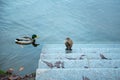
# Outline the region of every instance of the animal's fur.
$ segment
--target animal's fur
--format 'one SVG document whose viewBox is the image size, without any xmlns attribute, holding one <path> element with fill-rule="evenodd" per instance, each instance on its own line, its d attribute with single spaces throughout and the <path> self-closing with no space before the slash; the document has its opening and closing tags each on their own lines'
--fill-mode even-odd
<svg viewBox="0 0 120 80">
<path fill-rule="evenodd" d="M 70 38 L 66 38 L 65 42 L 66 48 L 66 50 L 72 50 L 71 47 L 72 49 L 73 42 Z"/>
</svg>

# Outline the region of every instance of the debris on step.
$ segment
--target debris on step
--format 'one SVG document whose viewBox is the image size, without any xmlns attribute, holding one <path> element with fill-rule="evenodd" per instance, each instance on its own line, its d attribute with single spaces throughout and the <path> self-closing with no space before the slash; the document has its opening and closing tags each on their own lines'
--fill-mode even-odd
<svg viewBox="0 0 120 80">
<path fill-rule="evenodd" d="M 87 77 L 83 76 L 82 79 L 85 80 L 91 80 Z"/>
<path fill-rule="evenodd" d="M 48 67 L 53 68 L 55 66 L 51 63 L 46 61 L 43 61 Z"/>
</svg>

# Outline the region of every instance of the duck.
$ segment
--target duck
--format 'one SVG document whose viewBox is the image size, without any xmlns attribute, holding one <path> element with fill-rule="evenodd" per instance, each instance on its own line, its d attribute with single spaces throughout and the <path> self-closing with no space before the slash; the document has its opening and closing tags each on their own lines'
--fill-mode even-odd
<svg viewBox="0 0 120 80">
<path fill-rule="evenodd" d="M 36 42 L 36 38 L 37 38 L 39 37 L 35 34 L 33 34 L 32 37 L 25 36 L 23 37 L 17 38 L 15 39 L 15 43 L 23 45 L 26 45 L 31 44 L 35 47 L 39 45 L 39 44 L 34 43 Z"/>
<path fill-rule="evenodd" d="M 72 48 L 71 50 L 73 43 L 73 42 L 71 38 L 67 37 L 65 40 L 65 42 L 66 50 L 70 50 L 71 52 Z"/>
</svg>

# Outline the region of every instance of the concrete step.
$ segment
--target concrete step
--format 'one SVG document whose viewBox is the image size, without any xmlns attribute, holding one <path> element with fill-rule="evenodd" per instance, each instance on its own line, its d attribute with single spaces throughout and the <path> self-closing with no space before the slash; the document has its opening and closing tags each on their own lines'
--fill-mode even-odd
<svg viewBox="0 0 120 80">
<path fill-rule="evenodd" d="M 80 48 L 80 52 L 85 53 L 119 53 L 120 52 L 120 48 Z"/>
<path fill-rule="evenodd" d="M 66 68 L 64 69 L 71 68 L 79 68 L 77 69 L 82 68 L 120 68 L 120 60 L 45 60 L 41 61 L 40 59 L 38 68 L 43 69 L 47 69 L 52 68 L 50 69 L 57 68 L 59 69 L 60 68 Z"/>
<path fill-rule="evenodd" d="M 80 47 L 81 48 L 120 48 L 120 44 L 73 44 L 73 48 L 79 47 L 78 48 Z M 65 44 L 45 44 L 43 48 L 47 49 L 48 48 L 62 48 L 60 47 L 65 48 Z"/>
<path fill-rule="evenodd" d="M 62 54 L 67 53 L 120 53 L 120 48 L 84 48 L 78 47 L 72 48 L 72 51 L 65 50 L 65 48 L 63 47 L 59 48 L 43 48 L 42 51 L 43 54 L 52 53 L 50 54 L 57 53 L 64 53 Z"/>
<path fill-rule="evenodd" d="M 55 54 L 41 54 L 40 57 L 41 60 L 47 59 L 52 60 L 56 60 L 54 59 L 61 60 L 65 60 L 70 59 L 68 60 L 72 59 L 79 60 L 88 58 L 86 59 L 102 59 L 101 55 L 103 55 L 105 57 L 109 59 L 113 59 L 111 60 L 116 59 L 120 59 L 120 53 L 69 53 L 67 54 L 57 53 Z"/>
<path fill-rule="evenodd" d="M 39 62 L 37 71 L 36 72 L 36 80 L 120 80 L 120 75 L 119 77 L 120 71 L 120 44 L 74 44 L 72 48 L 72 51 L 66 51 L 65 49 L 65 45 L 63 44 L 45 44 L 43 48 L 41 53 Z"/>
<path fill-rule="evenodd" d="M 36 80 L 120 80 L 119 72 L 120 74 L 120 68 L 116 69 L 112 68 L 98 68 L 100 69 L 96 68 L 84 69 L 77 68 L 73 69 L 69 68 L 71 69 L 37 69 L 36 78 Z"/>
<path fill-rule="evenodd" d="M 65 48 L 43 48 L 42 50 L 42 54 L 52 53 L 50 54 L 57 53 L 63 53 L 63 54 L 69 52 L 65 50 Z M 80 48 L 76 48 L 71 51 L 68 51 L 71 53 L 76 53 L 80 52 Z"/>
<path fill-rule="evenodd" d="M 91 53 L 89 52 L 94 53 L 100 52 L 99 53 L 101 52 L 102 54 L 102 52 L 109 53 L 119 53 L 120 51 L 120 44 L 74 44 L 72 48 L 72 53 Z M 42 50 L 42 54 L 43 52 L 44 54 L 47 53 L 65 53 L 69 52 L 64 49 L 66 48 L 64 44 L 48 44 L 44 45 L 44 46 Z"/>
</svg>

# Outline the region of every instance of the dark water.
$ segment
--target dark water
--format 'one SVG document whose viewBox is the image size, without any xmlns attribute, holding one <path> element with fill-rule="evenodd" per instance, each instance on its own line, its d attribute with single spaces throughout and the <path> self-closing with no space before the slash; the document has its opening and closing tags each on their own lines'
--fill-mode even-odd
<svg viewBox="0 0 120 80">
<path fill-rule="evenodd" d="M 68 0 L 17 0 L 13 1 L 7 0 L 0 0 L 0 52 L 0 69 L 4 69 L 5 70 L 11 67 L 17 69 L 21 66 L 25 66 L 25 70 L 20 74 L 30 73 L 28 72 L 33 72 L 36 70 L 42 46 L 45 44 L 50 43 L 52 44 L 57 43 L 63 43 L 65 38 L 69 36 L 73 39 L 74 43 L 120 43 L 120 35 L 119 37 L 120 31 L 120 0 Z M 21 37 L 22 36 L 27 35 L 31 36 L 32 34 L 36 34 L 40 36 L 37 40 L 37 43 L 40 43 L 41 45 L 37 47 L 34 47 L 31 45 L 24 46 L 24 48 L 22 48 L 18 45 L 14 43 L 14 41 L 17 37 Z"/>
</svg>

